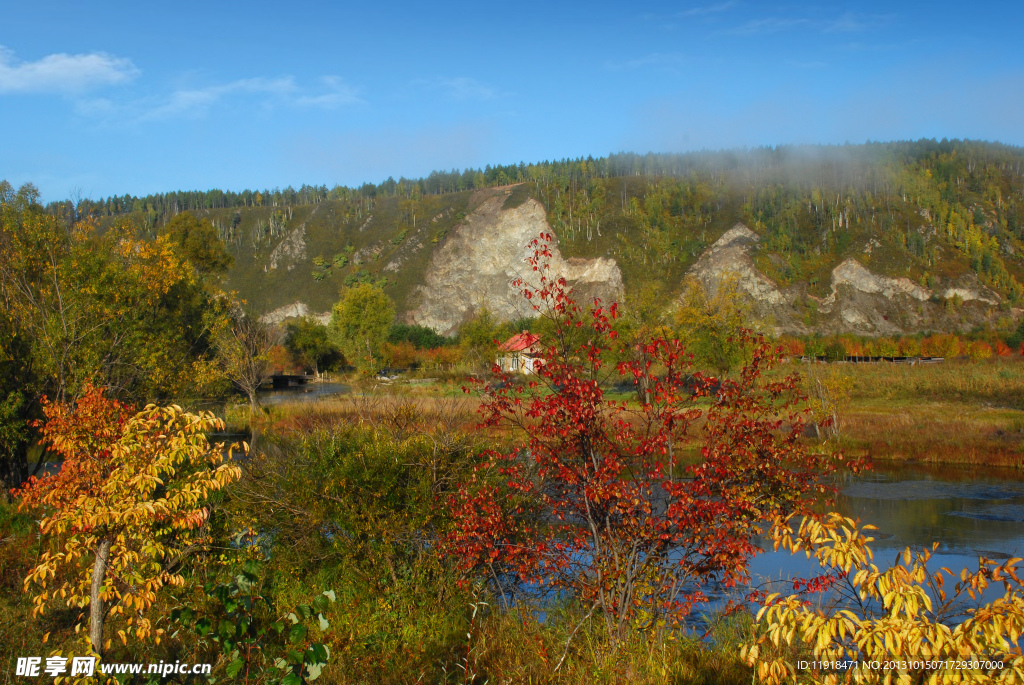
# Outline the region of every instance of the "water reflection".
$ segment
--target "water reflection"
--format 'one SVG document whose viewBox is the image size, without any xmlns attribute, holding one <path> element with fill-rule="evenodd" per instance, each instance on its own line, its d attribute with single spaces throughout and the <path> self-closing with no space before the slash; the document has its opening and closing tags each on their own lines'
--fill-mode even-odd
<svg viewBox="0 0 1024 685">
<path fill-rule="evenodd" d="M 956 470 L 944 469 L 944 473 L 928 473 L 919 468 L 911 470 L 883 467 L 872 473 L 846 483 L 837 499 L 837 509 L 843 514 L 877 526 L 882 534 L 874 544 L 876 549 L 930 546 L 933 541 L 941 542 L 940 552 L 973 555 L 995 552 L 1015 556 L 1024 552 L 1024 477 L 1017 471 L 973 468 Z"/>
<path fill-rule="evenodd" d="M 882 568 L 892 565 L 903 548 L 930 548 L 933 542 L 941 543 L 929 568 L 934 571 L 943 565 L 958 573 L 961 568 L 976 569 L 979 555 L 998 560 L 1024 555 L 1024 475 L 1017 471 L 1001 469 L 877 465 L 873 472 L 844 479 L 833 507 L 842 514 L 878 528 L 872 535 L 875 539 L 870 545 L 875 554 L 875 564 Z M 770 581 L 777 587 L 794 578 L 820 572 L 820 566 L 802 555 L 768 551 L 753 559 L 750 568 L 754 585 Z M 993 600 L 1002 588 L 996 588 L 985 594 L 984 601 Z"/>
<path fill-rule="evenodd" d="M 351 392 L 351 387 L 345 384 L 330 382 L 314 382 L 300 385 L 298 384 L 283 388 L 260 390 L 259 395 L 260 402 L 265 405 L 273 405 L 287 402 L 320 400 L 334 396 Z"/>
</svg>

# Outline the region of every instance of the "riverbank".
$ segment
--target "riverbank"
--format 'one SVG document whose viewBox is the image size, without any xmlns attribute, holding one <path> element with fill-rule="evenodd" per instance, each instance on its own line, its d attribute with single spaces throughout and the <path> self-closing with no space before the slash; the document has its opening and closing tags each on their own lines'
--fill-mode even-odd
<svg viewBox="0 0 1024 685">
<path fill-rule="evenodd" d="M 336 598 L 325 615 L 331 629 L 318 635 L 332 655 L 318 683 L 436 683 L 756 683 L 739 650 L 755 636 L 750 614 L 699 616 L 718 604 L 698 606 L 699 631 L 634 632 L 616 642 L 585 607 L 547 597 L 544 604 L 522 595 L 506 608 L 504 596 L 482 578 L 466 576 L 436 550 L 453 524 L 449 500 L 457 484 L 473 477 L 481 449 L 496 446 L 503 435 L 476 430 L 478 396 L 400 391 L 396 385 L 386 394 L 360 393 L 268 406 L 252 424 L 260 446 L 245 463 L 245 477 L 210 502 L 209 547 L 189 560 L 182 587 L 162 592 L 151 612 L 170 637 L 158 645 L 112 643 L 111 660 L 213 662 L 218 678 L 225 679 L 229 661 L 218 645 L 172 616 L 182 605 L 216 623 L 230 618 L 207 587 L 236 582 L 240 568 L 252 568 L 257 587 L 275 600 L 275 611 L 252 616 L 258 627 L 328 589 Z M 874 473 L 843 482 L 839 510 L 878 526 L 877 550 L 887 556 L 909 546 L 942 542 L 943 562 L 957 569 L 970 564 L 974 554 L 1017 556 L 1022 544 L 1016 532 L 1024 518 L 1024 485 L 1005 486 L 997 476 L 979 480 L 982 469 L 959 469 L 954 478 L 943 475 L 954 467 L 914 466 L 905 473 Z M 0 661 L 75 648 L 80 610 L 59 605 L 36 619 L 21 583 L 40 551 L 31 517 L 0 506 Z M 879 387 L 859 375 L 847 401 L 845 441 L 852 443 L 874 430 L 860 414 L 885 416 L 883 402 L 894 401 L 890 430 L 894 440 L 911 432 L 894 420 L 901 414 L 941 424 L 955 404 L 936 390 L 931 400 L 914 404 L 905 390 L 922 378 L 891 376 L 885 368 L 876 370 L 874 380 L 888 378 L 893 399 L 870 396 Z M 750 571 L 767 579 L 807 572 L 804 556 L 770 552 L 756 557 Z M 1019 415 L 1020 409 L 977 406 L 977 394 L 959 426 L 1001 426 Z M 952 368 L 955 373 L 930 377 L 937 388 L 962 383 L 975 371 Z M 233 427 L 248 422 L 248 406 L 237 406 L 228 415 Z M 262 649 L 285 649 L 268 637 Z M 999 368 L 981 370 L 999 379 Z M 943 439 L 958 438 L 952 429 Z"/>
<path fill-rule="evenodd" d="M 981 362 L 953 361 L 940 365 L 914 366 L 887 364 L 831 365 L 831 372 L 841 377 L 848 393 L 845 403 L 840 408 L 840 444 L 847 452 L 865 455 L 876 461 L 1024 468 L 1024 362 L 1018 357 Z"/>
<path fill-rule="evenodd" d="M 451 525 L 444 497 L 471 473 L 487 437 L 473 430 L 472 400 L 439 398 L 415 405 L 370 396 L 344 402 L 302 402 L 271 408 L 256 428 L 260 447 L 245 461 L 245 476 L 210 503 L 208 549 L 189 557 L 181 586 L 160 592 L 149 612 L 168 634 L 158 645 L 113 639 L 105 655 L 111 661 L 212 663 L 218 682 L 236 682 L 228 668 L 233 656 L 194 628 L 200 621 L 175 619 L 175 611 L 185 607 L 204 620 L 254 633 L 326 589 L 335 599 L 323 614 L 330 627 L 317 635 L 331 654 L 317 682 L 329 684 L 482 683 L 720 683 L 751 683 L 752 671 L 739 657 L 740 645 L 753 634 L 751 616 L 711 617 L 707 637 L 670 632 L 654 639 L 638 634 L 616 642 L 607 635 L 604 622 L 570 601 L 519 599 L 510 610 L 486 583 L 470 582 L 436 551 L 436 542 Z M 0 660 L 12 674 L 18 657 L 73 653 L 80 645 L 81 610 L 57 602 L 41 617 L 32 616 L 33 603 L 21 584 L 42 550 L 31 516 L 0 503 Z M 273 608 L 248 614 L 227 607 L 210 588 L 237 585 L 240 568 L 252 573 L 252 587 L 274 600 Z M 258 641 L 264 655 L 283 654 L 294 631 L 279 639 L 270 631 Z"/>
<path fill-rule="evenodd" d="M 1018 356 L 979 361 L 953 360 L 937 365 L 855 364 L 781 364 L 773 374 L 778 375 L 799 372 L 805 377 L 805 392 L 814 395 L 809 379 L 812 373 L 837 378 L 840 428 L 839 444 L 847 453 L 886 462 L 988 466 L 1024 469 L 1024 359 Z M 360 399 L 339 396 L 322 403 L 314 412 L 334 412 L 345 415 L 400 397 L 426 408 L 464 397 L 471 423 L 479 392 L 463 393 L 466 380 L 449 377 L 436 380 L 413 374 L 384 384 L 371 379 L 345 378 Z M 271 424 L 293 415 L 298 411 L 285 404 L 270 412 Z M 632 401 L 632 394 L 609 391 L 609 398 Z"/>
</svg>

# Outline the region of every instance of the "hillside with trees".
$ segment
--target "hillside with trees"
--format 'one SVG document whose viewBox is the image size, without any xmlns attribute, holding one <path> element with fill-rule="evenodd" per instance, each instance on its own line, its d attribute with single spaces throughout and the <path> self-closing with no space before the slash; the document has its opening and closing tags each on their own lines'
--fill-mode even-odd
<svg viewBox="0 0 1024 685">
<path fill-rule="evenodd" d="M 379 284 L 395 302 L 399 313 L 405 311 L 433 252 L 473 209 L 481 189 L 509 186 L 505 207 L 514 207 L 532 197 L 542 203 L 565 257 L 610 257 L 618 261 L 628 290 L 651 281 L 678 295 L 686 269 L 729 227 L 741 220 L 762 237 L 754 259 L 758 269 L 782 287 L 803 282 L 809 296 L 827 296 L 830 270 L 849 256 L 864 262 L 875 274 L 908 278 L 935 290 L 969 273 L 1015 308 L 1024 294 L 1024 149 L 977 141 L 924 140 L 860 145 L 781 147 L 680 154 L 616 154 L 605 157 L 488 167 L 482 170 L 435 172 L 425 178 L 389 180 L 356 188 L 301 185 L 299 189 L 185 192 L 50 204 L 48 210 L 70 222 L 92 217 L 104 224 L 127 218 L 144 233 L 159 235 L 180 212 L 189 212 L 216 230 L 234 260 L 225 284 L 264 312 L 301 301 L 313 312 L 328 312 L 340 289 L 359 283 Z"/>
</svg>

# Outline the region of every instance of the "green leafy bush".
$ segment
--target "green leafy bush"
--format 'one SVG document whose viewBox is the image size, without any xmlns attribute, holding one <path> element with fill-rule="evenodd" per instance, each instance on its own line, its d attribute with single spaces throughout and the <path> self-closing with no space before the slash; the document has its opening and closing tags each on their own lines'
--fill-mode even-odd
<svg viewBox="0 0 1024 685">
<path fill-rule="evenodd" d="M 330 657 L 330 649 L 321 639 L 331 626 L 325 615 L 336 598 L 333 590 L 324 591 L 307 604 L 299 604 L 286 613 L 279 613 L 272 595 L 265 591 L 260 565 L 250 560 L 230 582 L 221 584 L 206 583 L 202 591 L 210 600 L 206 607 L 195 610 L 187 607 L 174 610 L 170 617 L 202 642 L 215 643 L 219 649 L 220 657 L 210 682 L 233 682 L 297 685 L 317 680 Z"/>
</svg>

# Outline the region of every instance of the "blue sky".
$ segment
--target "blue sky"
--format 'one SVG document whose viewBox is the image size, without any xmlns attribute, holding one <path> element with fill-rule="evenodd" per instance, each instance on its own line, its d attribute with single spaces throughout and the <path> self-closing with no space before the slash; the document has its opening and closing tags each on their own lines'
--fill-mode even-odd
<svg viewBox="0 0 1024 685">
<path fill-rule="evenodd" d="M 37 184 L 45 200 L 185 189 L 274 187 L 307 183 L 334 185 L 424 175 L 431 170 L 633 151 L 671 151 L 769 144 L 855 142 L 926 137 L 976 138 L 1024 145 L 1024 2 L 944 2 L 772 3 L 731 0 L 692 2 L 417 2 L 37 2 L 0 4 L 0 178 Z"/>
</svg>

